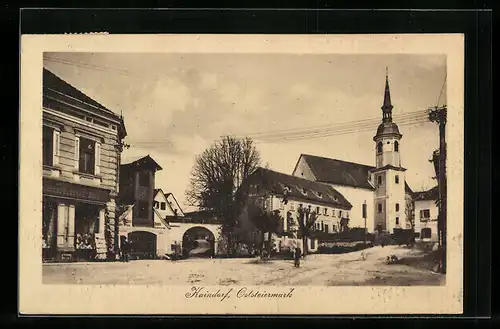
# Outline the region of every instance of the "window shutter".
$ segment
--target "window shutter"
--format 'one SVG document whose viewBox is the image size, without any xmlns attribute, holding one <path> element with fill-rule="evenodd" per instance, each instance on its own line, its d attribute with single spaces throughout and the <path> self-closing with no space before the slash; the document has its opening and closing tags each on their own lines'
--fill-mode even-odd
<svg viewBox="0 0 500 329">
<path fill-rule="evenodd" d="M 74 160 L 75 161 L 74 163 L 75 169 L 78 170 L 79 168 L 79 156 L 80 144 L 80 140 L 78 136 L 76 136 L 75 139 Z"/>
<path fill-rule="evenodd" d="M 60 143 L 60 132 L 56 130 L 53 130 L 53 165 L 57 165 L 59 163 Z"/>
<path fill-rule="evenodd" d="M 101 143 L 96 142 L 95 147 L 95 167 L 94 171 L 95 175 L 99 175 L 100 173 L 100 163 L 101 147 Z"/>
</svg>

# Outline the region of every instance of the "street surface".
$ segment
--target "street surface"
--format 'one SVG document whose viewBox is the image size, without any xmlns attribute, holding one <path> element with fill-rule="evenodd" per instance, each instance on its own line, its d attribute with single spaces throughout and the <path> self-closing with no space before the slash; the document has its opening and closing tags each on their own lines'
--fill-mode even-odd
<svg viewBox="0 0 500 329">
<path fill-rule="evenodd" d="M 292 260 L 275 260 L 262 262 L 257 259 L 246 258 L 230 259 L 190 259 L 177 261 L 157 260 L 138 260 L 127 263 L 91 263 L 43 264 L 43 284 L 141 284 L 184 285 L 189 284 L 208 285 L 295 285 L 338 286 L 363 285 L 391 285 L 395 286 L 424 285 L 444 285 L 444 276 L 430 271 L 430 266 L 422 260 L 423 254 L 419 251 L 393 246 L 385 247 L 375 247 L 361 251 L 344 254 L 330 255 L 309 255 L 306 259 L 301 261 L 301 268 L 294 268 Z M 395 255 L 400 259 L 404 258 L 406 264 L 385 264 L 388 255 Z"/>
</svg>

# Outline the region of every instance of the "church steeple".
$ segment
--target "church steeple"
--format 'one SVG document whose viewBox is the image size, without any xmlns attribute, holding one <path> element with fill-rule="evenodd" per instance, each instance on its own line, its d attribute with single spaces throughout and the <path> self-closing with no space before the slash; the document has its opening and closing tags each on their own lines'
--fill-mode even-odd
<svg viewBox="0 0 500 329">
<path fill-rule="evenodd" d="M 384 97 L 383 106 L 381 107 L 383 114 L 383 122 L 392 122 L 392 111 L 393 107 L 391 102 L 390 91 L 388 76 L 388 69 L 386 66 L 386 77 L 385 86 Z"/>
</svg>

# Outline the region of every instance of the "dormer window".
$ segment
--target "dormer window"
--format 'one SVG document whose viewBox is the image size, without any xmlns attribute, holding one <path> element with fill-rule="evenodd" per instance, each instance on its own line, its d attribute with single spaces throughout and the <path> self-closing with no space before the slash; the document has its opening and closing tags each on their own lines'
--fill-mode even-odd
<svg viewBox="0 0 500 329">
<path fill-rule="evenodd" d="M 307 195 L 307 190 L 304 188 L 302 188 L 301 191 L 302 194 Z"/>
<path fill-rule="evenodd" d="M 323 198 L 323 196 L 321 192 L 318 192 L 316 193 L 319 198 Z"/>
<path fill-rule="evenodd" d="M 284 186 L 284 191 L 288 193 L 291 192 L 291 188 L 288 186 Z"/>
</svg>

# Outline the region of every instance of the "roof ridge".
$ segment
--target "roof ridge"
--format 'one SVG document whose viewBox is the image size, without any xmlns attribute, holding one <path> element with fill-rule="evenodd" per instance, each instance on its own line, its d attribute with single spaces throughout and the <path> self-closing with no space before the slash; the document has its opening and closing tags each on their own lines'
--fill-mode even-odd
<svg viewBox="0 0 500 329">
<path fill-rule="evenodd" d="M 320 185 L 332 188 L 331 187 L 330 185 L 317 181 L 310 180 L 308 179 L 293 175 L 288 174 L 274 170 L 262 167 L 258 167 L 261 169 L 275 173 L 281 175 L 291 177 L 295 179 L 300 180 L 313 184 L 322 184 Z"/>
<path fill-rule="evenodd" d="M 310 154 L 304 154 L 304 153 L 300 155 L 302 156 L 306 156 L 319 158 L 328 160 L 332 160 L 349 164 L 353 164 L 363 166 L 365 167 L 376 168 L 375 166 L 369 165 L 364 164 L 350 161 L 343 160 L 332 158 L 321 156 L 314 155 Z"/>
</svg>

